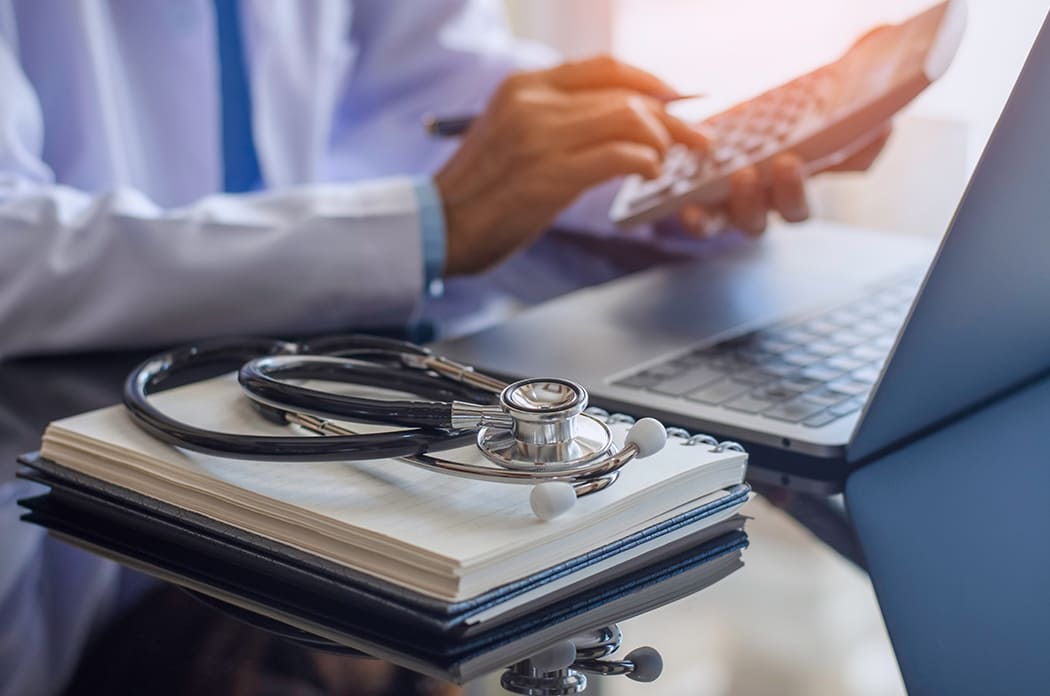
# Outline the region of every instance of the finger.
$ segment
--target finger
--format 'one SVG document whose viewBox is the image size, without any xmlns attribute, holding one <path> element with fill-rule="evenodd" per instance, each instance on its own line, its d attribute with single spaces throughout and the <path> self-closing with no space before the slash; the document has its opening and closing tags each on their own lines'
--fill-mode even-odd
<svg viewBox="0 0 1050 696">
<path fill-rule="evenodd" d="M 765 194 L 758 172 L 754 167 L 747 167 L 733 173 L 730 178 L 731 190 L 728 206 L 731 223 L 746 233 L 752 236 L 759 236 L 765 231 L 767 220 L 767 214 Z"/>
<path fill-rule="evenodd" d="M 771 198 L 773 206 L 779 213 L 783 219 L 789 222 L 800 222 L 808 218 L 810 213 L 805 190 L 803 168 L 804 164 L 801 158 L 792 153 L 784 153 L 775 157 L 770 165 L 770 176 Z"/>
<path fill-rule="evenodd" d="M 616 60 L 608 56 L 600 56 L 590 59 L 566 63 L 546 71 L 546 75 L 551 84 L 567 90 L 621 87 L 641 92 L 662 99 L 672 99 L 679 96 L 678 91 L 652 74 Z"/>
<path fill-rule="evenodd" d="M 710 152 L 710 141 L 701 131 L 682 120 L 668 113 L 660 104 L 656 111 L 661 121 L 673 140 L 683 144 L 690 148 L 704 152 Z"/>
<path fill-rule="evenodd" d="M 672 137 L 662 120 L 650 110 L 644 98 L 637 95 L 631 95 L 625 98 L 608 99 L 594 108 L 586 110 L 580 117 L 567 120 L 555 136 L 566 149 L 575 150 L 588 148 L 605 141 L 632 141 L 651 147 L 663 155 L 672 144 Z"/>
<path fill-rule="evenodd" d="M 652 148 L 639 143 L 626 141 L 603 143 L 578 152 L 567 159 L 559 171 L 559 180 L 556 185 L 573 196 L 582 191 L 606 180 L 631 174 L 637 174 L 649 180 L 659 176 L 661 169 L 661 160 L 659 152 Z"/>
<path fill-rule="evenodd" d="M 678 214 L 679 222 L 686 231 L 694 236 L 702 238 L 707 237 L 707 215 L 705 209 L 701 206 L 693 204 L 686 204 L 680 209 Z"/>
<path fill-rule="evenodd" d="M 635 109 L 643 105 L 662 126 L 662 131 L 668 133 L 672 141 L 681 143 L 692 149 L 708 152 L 709 140 L 700 130 L 667 112 L 664 104 L 658 100 L 621 89 L 589 90 L 576 96 L 564 106 L 567 118 L 581 117 L 595 117 L 603 114 L 614 104 L 631 103 Z"/>
<path fill-rule="evenodd" d="M 844 160 L 825 170 L 842 172 L 855 171 L 865 171 L 872 165 L 884 148 L 892 132 L 891 125 L 887 123 L 873 141 Z"/>
<path fill-rule="evenodd" d="M 685 204 L 678 213 L 679 220 L 683 228 L 689 233 L 697 237 L 704 239 L 715 237 L 724 230 L 726 223 L 725 213 L 719 210 L 713 210 L 697 204 Z"/>
</svg>

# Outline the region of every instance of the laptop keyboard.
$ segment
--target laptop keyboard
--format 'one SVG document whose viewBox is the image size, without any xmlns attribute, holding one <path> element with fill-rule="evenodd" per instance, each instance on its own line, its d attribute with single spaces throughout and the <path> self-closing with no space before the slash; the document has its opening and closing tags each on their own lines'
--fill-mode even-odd
<svg viewBox="0 0 1050 696">
<path fill-rule="evenodd" d="M 864 405 L 907 313 L 922 276 L 911 274 L 906 278 L 878 286 L 862 298 L 805 320 L 772 325 L 715 344 L 691 349 L 659 364 L 650 364 L 612 382 L 618 386 L 645 390 L 690 401 L 817 428 L 858 412 Z"/>
</svg>

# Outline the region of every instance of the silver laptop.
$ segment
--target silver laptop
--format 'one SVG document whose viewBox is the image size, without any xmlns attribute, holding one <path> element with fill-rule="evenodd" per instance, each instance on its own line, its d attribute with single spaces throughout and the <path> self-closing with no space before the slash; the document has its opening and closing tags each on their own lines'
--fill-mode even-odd
<svg viewBox="0 0 1050 696">
<path fill-rule="evenodd" d="M 864 231 L 818 221 L 771 231 L 765 241 L 712 260 L 655 269 L 565 296 L 523 313 L 493 329 L 438 346 L 446 354 L 508 376 L 559 375 L 577 380 L 589 390 L 592 404 L 739 441 L 751 451 L 751 478 L 816 493 L 837 491 L 851 470 L 883 452 L 1050 370 L 1050 89 L 1050 31 L 1045 23 L 939 248 L 926 241 Z"/>
</svg>

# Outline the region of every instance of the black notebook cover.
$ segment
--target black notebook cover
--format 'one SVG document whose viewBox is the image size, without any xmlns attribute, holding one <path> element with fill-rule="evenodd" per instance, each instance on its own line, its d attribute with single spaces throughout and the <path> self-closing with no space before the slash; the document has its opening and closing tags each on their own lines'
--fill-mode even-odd
<svg viewBox="0 0 1050 696">
<path fill-rule="evenodd" d="M 638 596 L 636 613 L 700 589 L 696 584 L 679 585 L 671 595 L 645 601 L 644 593 L 678 577 L 687 580 L 706 564 L 746 546 L 748 537 L 740 530 L 727 531 L 712 539 L 693 539 L 690 545 L 630 573 L 602 577 L 597 585 L 561 598 L 538 609 L 532 604 L 524 614 L 495 625 L 484 623 L 467 626 L 464 620 L 430 615 L 359 587 L 343 584 L 290 562 L 167 520 L 162 520 L 83 490 L 55 486 L 49 493 L 25 500 L 26 520 L 43 525 L 59 535 L 129 565 L 264 616 L 261 622 L 276 620 L 438 676 L 457 678 L 463 675 L 457 667 L 480 655 L 618 600 Z M 717 526 L 723 529 L 742 524 L 739 518 Z"/>
</svg>

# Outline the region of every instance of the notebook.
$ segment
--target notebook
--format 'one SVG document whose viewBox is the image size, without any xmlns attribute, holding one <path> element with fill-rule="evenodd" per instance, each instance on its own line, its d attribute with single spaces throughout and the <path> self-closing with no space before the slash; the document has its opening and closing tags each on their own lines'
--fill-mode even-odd
<svg viewBox="0 0 1050 696">
<path fill-rule="evenodd" d="M 45 432 L 40 456 L 65 471 L 235 530 L 241 530 L 348 573 L 368 577 L 435 603 L 457 606 L 540 573 L 567 584 L 586 576 L 587 569 L 640 555 L 730 517 L 747 497 L 741 490 L 747 455 L 671 438 L 662 453 L 627 466 L 615 486 L 581 500 L 567 515 L 546 523 L 535 518 L 528 504 L 528 487 L 462 479 L 425 471 L 400 461 L 305 463 L 230 460 L 177 449 L 154 439 L 137 428 L 120 405 L 53 422 Z M 151 398 L 169 414 L 196 425 L 249 434 L 288 434 L 288 428 L 259 419 L 230 375 L 166 391 Z M 477 449 L 470 447 L 442 454 L 452 460 L 479 461 Z M 612 423 L 613 438 L 621 445 L 628 425 Z"/>
<path fill-rule="evenodd" d="M 101 491 L 76 491 L 74 485 L 53 480 L 51 492 L 22 501 L 30 521 L 47 526 L 56 537 L 186 588 L 206 602 L 245 621 L 307 645 L 328 650 L 355 649 L 440 678 L 463 681 L 527 657 L 555 642 L 611 622 L 620 621 L 704 589 L 743 566 L 741 551 L 748 545 L 742 516 L 734 516 L 661 551 L 660 557 L 623 572 L 600 574 L 590 586 L 574 590 L 495 621 L 469 625 L 461 618 L 406 612 L 406 607 L 363 593 L 300 564 L 285 563 L 278 557 L 217 536 L 174 519 L 166 521 L 167 531 L 159 529 L 157 514 L 145 514 L 137 522 L 126 515 L 130 508 L 111 500 L 105 505 Z M 32 458 L 26 462 L 35 468 L 42 460 Z M 46 463 L 40 472 L 55 467 Z"/>
</svg>

